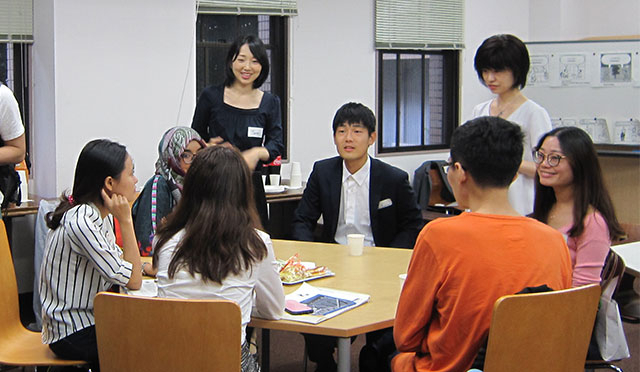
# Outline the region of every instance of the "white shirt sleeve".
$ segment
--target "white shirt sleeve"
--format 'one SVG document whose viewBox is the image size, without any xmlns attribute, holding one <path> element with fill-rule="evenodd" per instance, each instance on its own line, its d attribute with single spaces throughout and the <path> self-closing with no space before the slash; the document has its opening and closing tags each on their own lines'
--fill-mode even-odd
<svg viewBox="0 0 640 372">
<path fill-rule="evenodd" d="M 21 117 L 18 104 L 11 90 L 4 85 L 0 84 L 0 138 L 5 141 L 13 140 L 21 136 L 24 132 L 24 128 Z"/>
<path fill-rule="evenodd" d="M 267 248 L 267 256 L 257 265 L 257 281 L 255 287 L 255 299 L 252 314 L 254 316 L 267 319 L 280 319 L 283 313 L 285 302 L 284 290 L 281 282 L 278 270 L 278 265 L 275 256 L 272 242 L 268 234 L 258 231 L 258 233 L 263 240 Z"/>
</svg>

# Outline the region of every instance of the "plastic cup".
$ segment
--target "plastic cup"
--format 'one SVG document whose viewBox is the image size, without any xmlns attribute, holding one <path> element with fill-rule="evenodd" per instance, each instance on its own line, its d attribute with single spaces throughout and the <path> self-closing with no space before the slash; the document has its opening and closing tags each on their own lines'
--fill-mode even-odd
<svg viewBox="0 0 640 372">
<path fill-rule="evenodd" d="M 301 179 L 301 172 L 300 163 L 298 162 L 292 162 L 291 164 L 290 183 L 290 187 L 295 188 L 299 188 L 302 186 Z"/>
<path fill-rule="evenodd" d="M 354 256 L 360 256 L 363 254 L 364 236 L 363 234 L 349 234 L 347 235 L 349 251 L 349 255 Z"/>
<path fill-rule="evenodd" d="M 272 186 L 276 186 L 280 185 L 280 175 L 278 174 L 271 174 L 269 175 L 270 185 Z"/>
</svg>

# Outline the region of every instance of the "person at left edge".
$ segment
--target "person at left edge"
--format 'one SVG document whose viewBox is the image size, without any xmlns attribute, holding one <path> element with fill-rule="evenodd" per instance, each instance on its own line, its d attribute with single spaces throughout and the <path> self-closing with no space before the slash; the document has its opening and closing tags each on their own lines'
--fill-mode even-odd
<svg viewBox="0 0 640 372">
<path fill-rule="evenodd" d="M 24 159 L 26 150 L 24 128 L 21 117 L 18 104 L 11 90 L 5 85 L 0 82 L 0 138 L 3 144 L 0 148 L 0 165 L 20 163 Z"/>
<path fill-rule="evenodd" d="M 268 226 L 266 199 L 260 171 L 263 163 L 269 163 L 282 153 L 283 147 L 280 101 L 277 96 L 259 89 L 265 81 L 269 73 L 269 61 L 265 46 L 257 36 L 245 35 L 237 38 L 229 49 L 225 63 L 225 80 L 223 86 L 210 86 L 204 89 L 197 102 L 191 127 L 198 132 L 204 141 L 213 144 L 227 143 L 239 149 L 253 173 L 252 177 L 256 206 L 263 226 Z"/>
</svg>

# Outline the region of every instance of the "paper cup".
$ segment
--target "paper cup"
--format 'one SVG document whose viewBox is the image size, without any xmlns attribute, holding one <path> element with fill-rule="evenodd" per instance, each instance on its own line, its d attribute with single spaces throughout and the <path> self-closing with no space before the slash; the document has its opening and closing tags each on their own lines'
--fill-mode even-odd
<svg viewBox="0 0 640 372">
<path fill-rule="evenodd" d="M 262 177 L 262 182 L 263 186 L 266 186 L 266 180 L 267 176 L 265 175 L 260 176 Z"/>
<path fill-rule="evenodd" d="M 348 241 L 349 253 L 352 256 L 361 256 L 363 253 L 364 235 L 362 234 L 348 234 L 347 237 Z"/>
<path fill-rule="evenodd" d="M 279 186 L 280 184 L 280 175 L 278 174 L 270 174 L 269 177 L 271 186 Z"/>
</svg>

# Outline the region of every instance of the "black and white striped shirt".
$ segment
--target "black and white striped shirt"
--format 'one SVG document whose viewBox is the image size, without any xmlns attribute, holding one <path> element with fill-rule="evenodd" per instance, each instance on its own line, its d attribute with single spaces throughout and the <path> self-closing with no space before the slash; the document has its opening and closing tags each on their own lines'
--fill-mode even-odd
<svg viewBox="0 0 640 372">
<path fill-rule="evenodd" d="M 78 331 L 95 324 L 93 305 L 95 295 L 100 291 L 106 290 L 113 284 L 125 286 L 131 277 L 132 264 L 121 258 L 122 251 L 115 243 L 113 224 L 113 217 L 110 215 L 103 220 L 97 207 L 92 204 L 82 204 L 74 207 L 65 213 L 58 228 L 49 232 L 41 268 L 40 287 L 43 326 L 42 333 L 42 341 L 46 344 L 51 344 Z"/>
</svg>

